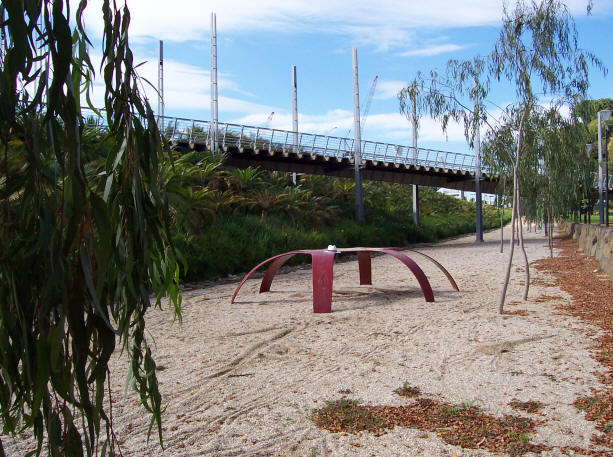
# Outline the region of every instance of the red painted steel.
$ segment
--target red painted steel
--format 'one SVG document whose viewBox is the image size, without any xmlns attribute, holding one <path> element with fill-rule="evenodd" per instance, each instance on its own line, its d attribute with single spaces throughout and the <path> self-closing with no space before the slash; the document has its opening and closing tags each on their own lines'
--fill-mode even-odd
<svg viewBox="0 0 613 457">
<path fill-rule="evenodd" d="M 454 279 L 445 267 L 437 261 L 431 257 L 419 251 L 413 249 L 405 248 L 383 247 L 385 248 L 365 248 L 361 247 L 357 248 L 340 249 L 343 252 L 358 252 L 358 258 L 361 252 L 382 252 L 385 250 L 389 250 L 398 252 L 403 251 L 407 251 L 415 253 L 420 255 L 435 264 L 447 278 L 451 285 L 454 290 L 459 291 L 459 289 Z M 372 284 L 370 283 L 364 283 L 367 284 Z"/>
<path fill-rule="evenodd" d="M 459 291 L 459 289 L 454 279 L 448 271 L 437 261 L 431 257 L 419 251 L 411 249 L 404 249 L 407 251 L 413 252 L 422 256 L 434 263 L 445 275 L 449 281 L 451 285 L 454 290 Z"/>
<path fill-rule="evenodd" d="M 273 280 L 275 275 L 280 267 L 288 260 L 296 254 L 292 252 L 285 255 L 282 255 L 275 259 L 268 267 L 263 277 L 259 291 L 260 293 L 269 291 Z"/>
<path fill-rule="evenodd" d="M 331 309 L 333 280 L 333 269 L 335 253 L 334 251 L 321 250 L 312 252 L 312 271 L 313 293 L 313 313 L 330 313 Z"/>
<path fill-rule="evenodd" d="M 291 257 L 298 254 L 306 254 L 311 255 L 312 265 L 313 298 L 313 313 L 331 313 L 334 257 L 337 252 L 356 252 L 358 256 L 359 272 L 361 285 L 372 285 L 371 252 L 380 252 L 394 257 L 406 265 L 416 278 L 427 302 L 434 302 L 434 296 L 429 282 L 423 270 L 409 257 L 393 248 L 378 248 L 358 247 L 343 249 L 338 251 L 326 250 L 302 250 L 292 251 L 274 256 L 262 262 L 247 273 L 237 287 L 231 299 L 231 303 L 233 303 L 240 289 L 249 277 L 262 266 L 270 262 L 270 264 L 266 270 L 259 289 L 260 293 L 269 291 L 273 280 L 280 267 Z M 405 249 L 421 255 L 434 263 L 446 276 L 455 290 L 459 290 L 451 275 L 441 264 L 432 258 L 418 251 Z"/>
<path fill-rule="evenodd" d="M 407 256 L 399 252 L 392 250 L 384 250 L 379 251 L 392 256 L 396 258 L 406 265 L 411 271 L 415 276 L 422 290 L 426 302 L 434 302 L 434 296 L 429 282 L 425 274 L 417 264 L 411 259 Z"/>
<path fill-rule="evenodd" d="M 263 261 L 256 266 L 246 274 L 237 287 L 231 299 L 231 303 L 233 303 L 240 289 L 250 276 L 262 266 L 278 258 L 285 257 L 289 258 L 293 255 L 301 253 L 306 254 L 311 252 L 308 251 L 293 251 L 286 253 L 277 255 Z M 272 277 L 269 281 L 272 282 Z"/>
<path fill-rule="evenodd" d="M 370 252 L 366 251 L 358 251 L 358 261 L 359 269 L 360 285 L 372 285 L 371 260 L 371 256 Z"/>
</svg>

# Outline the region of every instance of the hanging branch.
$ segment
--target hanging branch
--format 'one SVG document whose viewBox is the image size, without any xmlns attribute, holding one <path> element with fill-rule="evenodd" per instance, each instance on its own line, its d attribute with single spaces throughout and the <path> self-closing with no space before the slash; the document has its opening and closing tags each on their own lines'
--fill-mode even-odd
<svg viewBox="0 0 613 457">
<path fill-rule="evenodd" d="M 530 3 L 518 0 L 513 11 L 508 11 L 505 6 L 503 25 L 498 39 L 489 59 L 490 72 L 499 80 L 503 79 L 514 84 L 517 98 L 515 111 L 521 113 L 516 133 L 517 145 L 514 160 L 514 216 L 521 216 L 515 211 L 520 207 L 522 166 L 522 157 L 524 150 L 525 129 L 529 124 L 536 105 L 536 95 L 558 97 L 569 100 L 578 95 L 584 95 L 589 83 L 588 74 L 588 63 L 602 69 L 602 63 L 592 54 L 579 48 L 577 34 L 573 20 L 566 6 L 558 0 L 542 0 L 538 3 Z M 499 302 L 498 311 L 502 313 L 512 264 L 513 248 L 511 248 L 504 282 Z M 523 237 L 520 232 L 520 244 L 525 261 L 526 277 L 523 299 L 527 298 L 529 286 L 529 264 L 523 243 Z"/>
<path fill-rule="evenodd" d="M 104 402 L 109 360 L 117 344 L 128 354 L 132 383 L 145 409 L 151 414 L 151 429 L 155 426 L 161 443 L 161 399 L 155 372 L 155 363 L 145 337 L 145 312 L 152 306 L 159 306 L 166 295 L 179 320 L 181 299 L 178 290 L 178 255 L 171 243 L 171 219 L 168 206 L 167 174 L 162 174 L 162 163 L 168 159 L 162 152 L 161 136 L 150 106 L 141 96 L 132 53 L 128 43 L 130 16 L 127 7 L 118 8 L 114 0 L 102 1 L 104 28 L 102 62 L 108 132 L 100 132 L 95 144 L 87 132 L 81 108 L 82 96 L 89 104 L 89 93 L 95 72 L 89 57 L 89 41 L 81 21 L 87 2 L 80 0 L 72 23 L 69 0 L 27 0 L 20 2 L 3 2 L 0 8 L 2 34 L 8 35 L 0 75 L 0 131 L 3 162 L 0 172 L 0 198 L 4 207 L 0 228 L 0 413 L 4 434 L 16 434 L 29 429 L 37 443 L 36 454 L 40 454 L 44 441 L 50 456 L 105 454 L 108 445 L 113 446 L 112 424 Z"/>
</svg>

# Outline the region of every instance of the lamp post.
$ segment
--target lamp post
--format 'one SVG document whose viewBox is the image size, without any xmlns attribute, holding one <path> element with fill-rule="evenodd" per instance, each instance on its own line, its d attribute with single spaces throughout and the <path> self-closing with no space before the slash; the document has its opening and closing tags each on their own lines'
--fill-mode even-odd
<svg viewBox="0 0 613 457">
<path fill-rule="evenodd" d="M 585 223 L 591 224 L 591 185 L 588 181 L 585 186 L 584 191 L 587 197 L 587 205 L 586 212 L 584 218 Z M 594 144 L 590 143 L 585 145 L 587 158 L 589 162 L 591 160 L 592 152 L 594 149 Z"/>
<path fill-rule="evenodd" d="M 605 174 L 605 224 L 608 228 L 609 224 L 609 172 L 608 161 L 609 163 L 608 154 L 608 125 L 605 124 L 604 152 Z M 611 111 L 608 112 L 611 113 Z"/>
<path fill-rule="evenodd" d="M 598 140 L 599 162 L 599 197 L 600 201 L 599 210 L 599 223 L 608 225 L 608 163 L 606 139 L 606 125 L 605 128 L 605 132 L 604 155 L 603 152 L 602 129 L 602 123 L 608 121 L 612 113 L 612 110 L 602 110 L 598 112 Z M 605 205 L 606 207 L 606 214 L 605 211 Z"/>
</svg>

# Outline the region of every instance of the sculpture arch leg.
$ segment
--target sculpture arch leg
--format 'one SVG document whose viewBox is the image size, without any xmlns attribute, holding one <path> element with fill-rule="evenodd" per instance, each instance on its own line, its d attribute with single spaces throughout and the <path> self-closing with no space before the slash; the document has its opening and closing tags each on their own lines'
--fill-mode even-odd
<svg viewBox="0 0 613 457">
<path fill-rule="evenodd" d="M 250 276 L 262 266 L 269 262 L 281 257 L 286 257 L 297 254 L 302 253 L 310 253 L 303 251 L 292 251 L 287 253 L 277 255 L 263 261 L 256 266 L 245 275 L 235 290 L 231 299 L 231 304 L 233 303 L 240 289 Z"/>
<path fill-rule="evenodd" d="M 313 313 L 331 313 L 331 308 L 333 281 L 333 269 L 335 253 L 330 251 L 312 251 L 312 270 L 313 292 Z"/>
<path fill-rule="evenodd" d="M 358 263 L 359 269 L 360 285 L 372 285 L 371 255 L 370 252 L 366 251 L 358 251 Z"/>
<path fill-rule="evenodd" d="M 265 273 L 260 286 L 259 293 L 266 292 L 270 291 L 271 284 L 273 280 L 275 275 L 280 267 L 290 258 L 296 254 L 292 253 L 290 254 L 285 254 L 278 257 L 269 265 Z"/>
<path fill-rule="evenodd" d="M 426 258 L 435 264 L 445 275 L 449 281 L 451 285 L 454 290 L 459 291 L 459 289 L 454 279 L 448 271 L 437 261 L 431 257 L 419 251 L 411 249 L 405 249 L 408 251 L 416 253 Z"/>
<path fill-rule="evenodd" d="M 421 269 L 414 261 L 404 254 L 394 250 L 382 249 L 379 251 L 397 258 L 409 268 L 416 278 L 419 284 L 423 294 L 426 302 L 434 302 L 434 296 L 429 282 L 425 274 Z"/>
</svg>

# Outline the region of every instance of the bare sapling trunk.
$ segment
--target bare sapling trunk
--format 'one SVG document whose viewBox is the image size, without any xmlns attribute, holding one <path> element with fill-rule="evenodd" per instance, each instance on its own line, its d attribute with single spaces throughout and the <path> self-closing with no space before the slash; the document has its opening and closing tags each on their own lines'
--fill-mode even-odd
<svg viewBox="0 0 613 457">
<path fill-rule="evenodd" d="M 516 223 L 515 229 L 518 234 L 519 230 L 519 229 L 521 225 L 521 215 L 518 211 L 517 213 L 517 216 L 515 220 L 515 225 Z M 517 236 L 515 239 L 515 245 L 519 246 L 519 239 Z"/>
<path fill-rule="evenodd" d="M 548 243 L 550 254 L 550 258 L 553 258 L 553 239 L 552 235 L 553 227 L 553 222 L 551 218 L 551 212 L 549 208 L 547 208 L 547 223 L 551 225 L 549 225 L 548 236 Z"/>
<path fill-rule="evenodd" d="M 512 218 L 511 225 L 512 229 L 509 255 L 505 277 L 498 305 L 498 313 L 502 315 L 511 272 L 515 241 L 515 224 L 521 215 L 518 211 L 519 203 L 519 166 L 521 158 L 522 144 L 522 134 L 524 121 L 526 114 L 525 110 L 519 126 L 519 133 L 516 150 L 516 154 L 513 166 L 513 191 L 512 214 Z"/>
<path fill-rule="evenodd" d="M 511 271 L 513 258 L 515 241 L 515 230 L 517 215 L 516 192 L 513 192 L 512 209 L 511 229 L 510 250 L 508 260 L 508 262 L 502 289 L 498 305 L 498 313 L 501 314 L 503 313 L 504 304 L 510 278 L 510 273 Z M 517 184 L 518 180 L 517 174 L 518 172 L 518 162 L 516 162 L 514 166 L 513 177 L 514 189 Z"/>
<path fill-rule="evenodd" d="M 519 236 L 520 246 L 524 260 L 525 270 L 525 280 L 524 291 L 522 300 L 527 301 L 530 284 L 530 272 L 529 263 L 527 255 L 525 248 L 523 236 L 523 226 L 520 222 L 519 229 Z M 517 211 L 521 218 L 521 203 L 519 182 L 517 182 L 516 192 L 517 194 Z"/>
<path fill-rule="evenodd" d="M 503 231 L 504 227 L 504 197 L 506 189 L 506 179 L 503 179 L 503 190 L 500 196 L 500 211 L 501 209 L 500 218 L 500 228 L 501 226 L 500 235 L 500 248 L 499 252 L 502 253 L 504 252 L 504 235 Z"/>
<path fill-rule="evenodd" d="M 551 219 L 550 227 L 550 231 L 549 232 L 550 234 L 551 246 L 553 252 L 553 232 L 555 223 L 553 217 Z"/>
<path fill-rule="evenodd" d="M 504 248 L 504 235 L 503 231 L 504 227 L 504 208 L 502 203 L 501 201 L 500 210 L 500 247 L 499 252 L 503 254 Z"/>
</svg>

